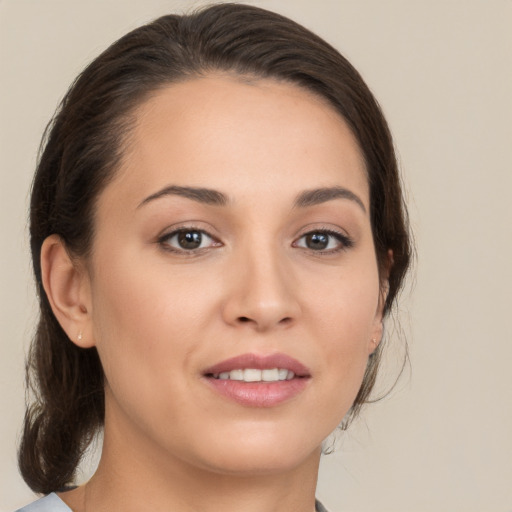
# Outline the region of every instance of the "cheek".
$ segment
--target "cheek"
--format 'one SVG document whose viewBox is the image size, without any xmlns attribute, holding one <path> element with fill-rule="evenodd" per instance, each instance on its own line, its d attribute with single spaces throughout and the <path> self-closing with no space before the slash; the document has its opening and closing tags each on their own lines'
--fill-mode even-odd
<svg viewBox="0 0 512 512">
<path fill-rule="evenodd" d="M 156 279 L 156 269 L 137 272 L 137 266 L 132 266 L 129 272 L 124 271 L 121 264 L 114 268 L 106 268 L 98 275 L 94 292 L 94 334 L 108 389 L 107 405 L 117 418 L 125 417 L 144 430 L 153 428 L 151 421 L 157 410 L 162 423 L 169 424 L 173 421 L 173 410 L 187 406 L 182 402 L 187 395 L 180 374 L 191 371 L 188 359 L 194 347 L 187 343 L 191 339 L 190 332 L 195 321 L 186 313 L 190 303 L 181 297 L 180 290 L 169 285 L 170 280 L 162 279 L 161 275 Z M 168 407 L 168 400 L 172 401 L 173 407 Z"/>
<path fill-rule="evenodd" d="M 381 322 L 378 310 L 379 298 L 379 283 L 376 265 L 361 265 L 361 270 L 353 266 L 348 272 L 341 272 L 321 287 L 316 283 L 316 299 L 311 301 L 312 308 L 308 313 L 311 319 L 309 324 L 317 329 L 316 338 L 322 355 L 320 376 L 331 391 L 330 397 L 325 397 L 331 404 L 323 410 L 337 410 L 341 418 L 352 404 L 362 383 L 376 326 Z"/>
<path fill-rule="evenodd" d="M 95 340 L 107 379 L 112 386 L 112 380 L 123 377 L 137 378 L 139 382 L 144 380 L 144 368 L 149 364 L 162 364 L 165 355 L 156 356 L 158 352 L 164 349 L 170 352 L 173 347 L 169 343 L 173 338 L 173 333 L 168 330 L 169 319 L 177 316 L 170 310 L 169 301 L 164 301 L 158 295 L 153 275 L 142 266 L 135 264 L 123 264 L 122 258 L 111 258 L 118 263 L 112 265 L 104 259 L 96 265 L 97 270 L 92 288 L 93 312 L 92 316 Z M 161 280 L 156 286 L 172 296 L 172 288 L 166 290 Z"/>
<path fill-rule="evenodd" d="M 311 324 L 316 323 L 322 334 L 321 338 L 335 351 L 356 351 L 362 347 L 366 348 L 367 344 L 371 339 L 376 323 L 380 322 L 379 307 L 379 279 L 376 264 L 372 259 L 368 258 L 368 263 L 362 262 L 358 265 L 353 265 L 331 274 L 328 279 L 317 279 L 308 284 L 312 317 Z"/>
<path fill-rule="evenodd" d="M 137 385 L 143 386 L 168 385 L 174 378 L 173 366 L 187 372 L 192 370 L 189 366 L 189 357 L 196 349 L 201 339 L 199 335 L 212 320 L 212 313 L 216 299 L 211 286 L 205 285 L 205 280 L 193 275 L 185 268 L 171 271 L 167 265 L 153 262 L 153 265 L 147 265 L 143 258 L 138 259 L 128 254 L 104 259 L 96 264 L 98 271 L 93 283 L 93 316 L 94 336 L 107 379 L 113 387 L 115 378 L 121 386 L 125 380 L 133 382 L 137 378 Z M 115 261 L 115 266 L 109 263 Z"/>
</svg>

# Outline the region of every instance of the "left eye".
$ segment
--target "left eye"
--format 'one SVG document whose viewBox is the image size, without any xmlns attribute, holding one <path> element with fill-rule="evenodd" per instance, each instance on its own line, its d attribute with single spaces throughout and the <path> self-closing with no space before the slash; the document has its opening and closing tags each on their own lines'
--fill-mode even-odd
<svg viewBox="0 0 512 512">
<path fill-rule="evenodd" d="M 213 238 L 203 231 L 190 229 L 181 229 L 163 236 L 159 241 L 160 243 L 174 250 L 189 251 L 206 248 L 215 245 Z"/>
<path fill-rule="evenodd" d="M 294 244 L 296 247 L 300 247 L 316 251 L 329 251 L 333 252 L 339 250 L 350 247 L 352 244 L 350 240 L 345 236 L 339 233 L 327 231 L 312 231 L 304 235 Z"/>
</svg>

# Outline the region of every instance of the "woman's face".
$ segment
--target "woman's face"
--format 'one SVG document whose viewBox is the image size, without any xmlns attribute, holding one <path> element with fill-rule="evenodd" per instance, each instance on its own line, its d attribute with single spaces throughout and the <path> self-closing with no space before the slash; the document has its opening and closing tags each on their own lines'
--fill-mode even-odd
<svg viewBox="0 0 512 512">
<path fill-rule="evenodd" d="M 378 272 L 369 215 L 369 192 L 363 157 L 347 125 L 327 103 L 294 85 L 267 80 L 249 82 L 233 77 L 214 76 L 173 85 L 158 92 L 137 110 L 137 124 L 130 138 L 119 173 L 100 195 L 97 206 L 93 253 L 89 262 L 88 305 L 90 323 L 86 331 L 97 346 L 106 376 L 106 439 L 119 448 L 218 472 L 242 472 L 281 471 L 318 456 L 322 440 L 339 424 L 358 393 L 369 355 L 381 337 L 381 307 Z"/>
</svg>

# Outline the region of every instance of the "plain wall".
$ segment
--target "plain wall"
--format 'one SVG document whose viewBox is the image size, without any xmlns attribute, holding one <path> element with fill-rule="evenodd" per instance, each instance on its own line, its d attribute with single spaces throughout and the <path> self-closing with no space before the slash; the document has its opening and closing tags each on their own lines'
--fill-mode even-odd
<svg viewBox="0 0 512 512">
<path fill-rule="evenodd" d="M 320 34 L 340 50 L 359 69 L 381 103 L 393 131 L 405 179 L 418 254 L 414 291 L 402 297 L 400 321 L 409 343 L 412 372 L 406 372 L 391 396 L 366 409 L 361 420 L 340 440 L 340 450 L 322 461 L 318 494 L 332 512 L 512 512 L 512 200 L 512 0 L 331 0 L 265 0 L 248 2 L 286 14 Z M 131 28 L 167 12 L 188 9 L 202 2 L 143 0 L 0 0 L 0 365 L 1 399 L 0 448 L 0 511 L 9 512 L 34 498 L 17 472 L 16 451 L 24 408 L 23 374 L 24 358 L 36 316 L 26 233 L 28 194 L 42 131 L 74 76 L 100 51 Z M 391 381 L 402 342 L 400 337 L 390 344 L 391 358 L 387 379 Z"/>
</svg>

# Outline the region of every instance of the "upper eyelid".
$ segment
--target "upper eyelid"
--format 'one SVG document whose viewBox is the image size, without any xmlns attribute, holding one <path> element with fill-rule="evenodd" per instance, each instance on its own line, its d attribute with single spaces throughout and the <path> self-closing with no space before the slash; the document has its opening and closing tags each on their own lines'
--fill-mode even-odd
<svg viewBox="0 0 512 512">
<path fill-rule="evenodd" d="M 301 229 L 296 237 L 298 239 L 309 234 L 318 232 L 330 234 L 334 236 L 337 235 L 344 238 L 348 239 L 352 239 L 352 237 L 346 230 L 341 228 L 337 226 L 330 226 L 323 224 L 319 224 L 317 225 L 308 225 Z"/>
<path fill-rule="evenodd" d="M 178 227 L 171 229 L 165 230 L 157 237 L 156 241 L 160 244 L 162 244 L 166 241 L 174 237 L 181 232 L 198 232 L 206 236 L 210 239 L 217 244 L 222 244 L 218 237 L 217 237 L 210 232 L 202 228 L 186 226 L 182 227 Z"/>
<path fill-rule="evenodd" d="M 203 229 L 189 228 L 179 228 L 166 232 L 164 232 L 160 237 L 159 235 L 159 239 L 162 239 L 172 237 L 182 232 L 198 232 L 210 238 L 216 240 L 215 236 L 211 234 L 207 231 Z"/>
<path fill-rule="evenodd" d="M 351 240 L 351 237 L 341 232 L 340 232 L 333 230 L 310 230 L 297 237 L 296 240 L 299 240 L 310 234 L 316 234 L 318 233 L 327 235 L 341 240 Z"/>
<path fill-rule="evenodd" d="M 209 236 L 214 239 L 218 239 L 218 236 L 217 236 L 211 232 L 216 230 L 209 225 L 205 227 L 203 222 L 197 221 L 187 221 L 182 223 L 178 223 L 168 226 L 164 229 L 161 232 L 157 237 L 157 239 L 165 238 L 169 236 L 177 233 L 183 231 L 197 231 L 205 234 Z"/>
<path fill-rule="evenodd" d="M 306 233 L 312 231 L 331 231 L 342 232 L 348 235 L 347 229 L 342 227 L 343 221 L 340 225 L 340 219 L 324 220 L 310 220 L 308 223 L 307 219 L 300 219 L 303 221 L 299 223 L 303 226 L 299 228 L 298 227 L 297 232 L 302 233 L 300 232 Z"/>
</svg>

